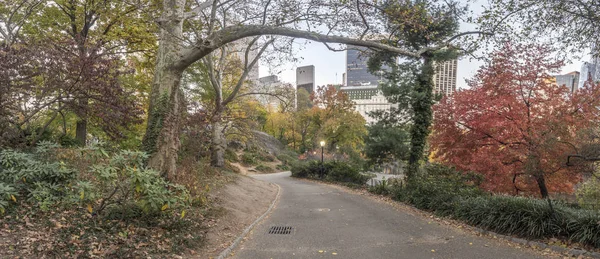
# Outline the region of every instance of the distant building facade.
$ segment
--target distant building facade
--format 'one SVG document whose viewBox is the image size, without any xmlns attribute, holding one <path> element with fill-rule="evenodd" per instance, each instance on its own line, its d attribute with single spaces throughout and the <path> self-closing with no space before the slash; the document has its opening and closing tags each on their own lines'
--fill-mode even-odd
<svg viewBox="0 0 600 259">
<path fill-rule="evenodd" d="M 378 85 L 382 79 L 382 75 L 373 74 L 369 72 L 367 62 L 369 57 L 366 54 L 367 48 L 349 45 L 346 54 L 346 72 L 344 78 L 345 86 L 357 86 Z"/>
<path fill-rule="evenodd" d="M 341 87 L 340 90 L 348 95 L 350 100 L 354 102 L 355 106 L 355 110 L 361 114 L 368 124 L 372 124 L 377 122 L 377 119 L 370 116 L 369 113 L 370 112 L 378 110 L 388 110 L 395 105 L 389 102 L 382 92 L 380 88 L 376 85 L 371 85 L 367 86 L 351 86 Z"/>
<path fill-rule="evenodd" d="M 457 59 L 452 59 L 454 60 L 450 60 L 435 64 L 434 85 L 434 94 L 440 94 L 450 96 L 456 91 L 457 81 L 457 68 L 458 64 Z"/>
<path fill-rule="evenodd" d="M 361 47 L 349 46 L 346 55 L 346 72 L 344 78 L 344 86 L 340 89 L 349 95 L 350 99 L 355 102 L 355 108 L 365 119 L 369 124 L 377 122 L 376 119 L 368 115 L 368 113 L 377 110 L 388 110 L 396 105 L 389 102 L 383 94 L 379 85 L 383 80 L 382 75 L 376 75 L 369 73 L 367 64 L 368 58 L 363 52 L 367 49 Z M 452 95 L 456 91 L 457 83 L 457 70 L 458 64 L 457 59 L 455 59 L 435 64 L 434 85 L 434 94 Z M 384 71 L 390 68 L 383 67 Z"/>
<path fill-rule="evenodd" d="M 597 60 L 593 60 L 590 62 L 584 62 L 581 68 L 581 71 L 578 84 L 578 88 L 583 88 L 585 83 L 590 80 L 594 82 L 599 81 L 600 79 L 600 59 L 595 59 Z"/>
<path fill-rule="evenodd" d="M 563 75 L 555 75 L 556 83 L 559 86 L 566 86 L 570 91 L 571 92 L 576 92 L 579 86 L 580 78 L 580 73 L 576 71 Z"/>
<path fill-rule="evenodd" d="M 265 93 L 256 95 L 256 99 L 266 108 L 271 111 L 277 111 L 283 105 L 295 105 L 293 104 L 286 104 L 281 100 L 285 98 L 284 94 L 288 91 L 293 93 L 294 89 L 292 84 L 281 82 L 277 75 L 269 75 L 271 76 L 262 77 L 258 79 L 258 86 L 253 90 L 257 93 Z M 270 93 L 282 95 L 279 97 L 266 93 Z"/>
<path fill-rule="evenodd" d="M 312 64 L 308 66 L 298 67 L 296 70 L 296 89 L 304 88 L 308 93 L 312 94 L 315 90 L 315 68 Z"/>
<path fill-rule="evenodd" d="M 592 59 L 588 62 L 584 62 L 581 68 L 578 86 L 578 88 L 583 88 L 585 82 L 589 81 L 596 82 L 600 81 L 600 55 L 600 50 L 598 46 L 592 46 Z"/>
<path fill-rule="evenodd" d="M 251 38 L 245 38 L 240 40 L 236 41 L 231 44 L 231 49 L 237 56 L 243 65 L 245 61 L 245 52 L 252 40 Z M 248 80 L 254 84 L 258 84 L 259 74 L 259 62 L 257 62 L 250 70 L 246 78 Z M 248 63 L 252 62 L 258 56 L 259 50 L 259 46 L 253 45 L 248 53 Z"/>
</svg>

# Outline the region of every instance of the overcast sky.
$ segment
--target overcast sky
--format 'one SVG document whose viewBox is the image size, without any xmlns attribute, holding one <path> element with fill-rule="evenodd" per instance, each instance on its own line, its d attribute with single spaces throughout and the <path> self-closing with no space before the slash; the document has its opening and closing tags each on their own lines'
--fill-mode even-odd
<svg viewBox="0 0 600 259">
<path fill-rule="evenodd" d="M 300 60 L 295 63 L 288 63 L 279 68 L 281 70 L 278 75 L 280 80 L 289 83 L 295 84 L 295 71 L 298 66 L 315 65 L 315 81 L 318 86 L 329 84 L 342 84 L 342 74 L 345 73 L 345 52 L 336 52 L 328 50 L 322 43 L 298 40 L 297 48 L 298 46 L 297 56 Z M 457 82 L 458 89 L 467 87 L 465 80 L 471 78 L 482 64 L 482 61 L 472 60 L 468 58 L 463 58 L 458 61 Z M 563 74 L 573 71 L 579 71 L 583 60 L 573 60 L 562 69 Z M 269 69 L 261 63 L 259 73 L 261 77 L 270 75 Z M 481 12 L 483 9 L 480 4 L 475 3 L 470 5 L 473 12 Z M 463 23 L 461 26 L 461 31 L 473 30 L 475 27 L 471 24 Z"/>
</svg>

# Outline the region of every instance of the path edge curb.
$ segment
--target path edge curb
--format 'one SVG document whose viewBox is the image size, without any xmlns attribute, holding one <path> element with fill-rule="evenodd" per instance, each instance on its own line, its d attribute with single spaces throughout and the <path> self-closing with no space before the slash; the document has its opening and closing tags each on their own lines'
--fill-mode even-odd
<svg viewBox="0 0 600 259">
<path fill-rule="evenodd" d="M 230 254 L 241 242 L 246 235 L 261 221 L 272 211 L 275 205 L 279 199 L 281 193 L 281 189 L 280 185 L 273 183 L 277 188 L 277 193 L 275 198 L 272 202 L 268 209 L 242 232 L 242 234 L 235 239 L 231 245 L 220 253 L 216 258 L 217 259 L 223 259 L 227 258 Z"/>
</svg>

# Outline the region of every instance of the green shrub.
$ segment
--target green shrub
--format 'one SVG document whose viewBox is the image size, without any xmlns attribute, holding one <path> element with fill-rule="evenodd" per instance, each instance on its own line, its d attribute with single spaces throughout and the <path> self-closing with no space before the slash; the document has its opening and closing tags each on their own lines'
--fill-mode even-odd
<svg viewBox="0 0 600 259">
<path fill-rule="evenodd" d="M 586 210 L 571 210 L 568 219 L 566 227 L 566 231 L 569 235 L 569 240 L 583 244 L 588 244 L 600 249 L 600 216 L 598 211 Z"/>
<path fill-rule="evenodd" d="M 304 178 L 314 178 L 312 179 L 321 178 L 322 176 L 322 167 L 320 162 L 318 161 L 311 161 L 307 162 L 298 162 L 293 164 L 291 168 L 291 173 L 293 177 Z"/>
<path fill-rule="evenodd" d="M 304 162 L 294 163 L 291 168 L 292 176 L 302 178 L 324 179 L 328 181 L 336 182 L 351 183 L 359 185 L 365 185 L 367 181 L 370 177 L 365 175 L 360 174 L 357 170 L 345 163 L 336 161 L 329 161 L 322 164 L 318 161 L 312 161 L 308 162 Z"/>
<path fill-rule="evenodd" d="M 463 220 L 472 225 L 484 228 L 500 233 L 536 238 L 558 236 L 564 232 L 565 221 L 563 220 L 564 209 L 560 206 L 556 206 L 556 213 L 553 213 L 546 201 L 522 197 L 500 196 L 483 196 L 472 198 L 464 199 L 457 203 L 456 210 L 454 217 Z"/>
<path fill-rule="evenodd" d="M 239 162 L 239 160 L 238 156 L 234 150 L 228 148 L 228 149 L 225 150 L 224 157 L 227 160 L 231 162 Z"/>
<path fill-rule="evenodd" d="M 260 164 L 261 165 L 256 166 L 255 170 L 256 170 L 263 173 L 272 173 L 276 171 L 272 168 L 271 167 Z"/>
<path fill-rule="evenodd" d="M 10 203 L 18 201 L 16 199 L 17 193 L 15 188 L 14 188 L 10 185 L 0 182 L 0 214 L 4 214 Z"/>
<path fill-rule="evenodd" d="M 241 159 L 242 164 L 246 165 L 244 166 L 249 166 L 257 164 L 257 160 L 254 155 L 253 153 L 246 152 L 242 154 Z"/>
<path fill-rule="evenodd" d="M 100 213 L 108 207 L 119 208 L 126 210 L 133 205 L 138 206 L 144 213 L 153 214 L 163 211 L 177 209 L 185 206 L 189 198 L 189 194 L 184 187 L 167 182 L 157 171 L 144 167 L 144 162 L 149 157 L 146 153 L 134 151 L 122 150 L 107 159 L 103 162 L 94 164 L 90 169 L 94 181 L 86 180 L 80 180 L 72 187 L 73 195 L 71 200 L 86 206 L 91 213 Z"/>
<path fill-rule="evenodd" d="M 370 177 L 359 173 L 358 170 L 343 162 L 334 161 L 330 161 L 325 164 L 325 170 L 326 180 L 337 182 L 347 182 L 356 184 L 361 185 L 365 185 L 367 181 Z"/>
<path fill-rule="evenodd" d="M 283 165 L 289 166 L 294 163 L 298 162 L 298 155 L 293 151 L 284 151 L 276 156 L 278 160 L 282 162 Z"/>
<path fill-rule="evenodd" d="M 276 166 L 276 169 L 282 171 L 286 171 L 290 170 L 290 166 L 289 166 L 285 164 L 280 164 Z"/>
<path fill-rule="evenodd" d="M 268 154 L 267 154 L 260 153 L 256 155 L 256 158 L 261 161 L 266 162 L 274 162 L 276 160 L 275 156 Z"/>
<path fill-rule="evenodd" d="M 388 195 L 392 193 L 392 186 L 389 182 L 389 180 L 383 179 L 377 184 L 368 188 L 369 192 L 380 195 Z"/>
<path fill-rule="evenodd" d="M 585 182 L 577 189 L 576 193 L 577 201 L 580 206 L 584 208 L 593 209 L 600 209 L 600 181 L 596 177 L 592 177 Z"/>
<path fill-rule="evenodd" d="M 75 178 L 75 171 L 67 166 L 63 161 L 54 161 L 56 152 L 59 146 L 48 142 L 41 142 L 32 153 L 26 153 L 9 149 L 0 151 L 0 182 L 4 183 L 4 186 L 11 186 L 16 194 L 12 194 L 17 197 L 26 197 L 27 200 L 43 210 L 46 210 L 59 201 L 67 194 L 68 190 L 67 186 L 71 184 Z"/>
<path fill-rule="evenodd" d="M 189 198 L 186 188 L 168 183 L 158 172 L 144 167 L 144 162 L 149 158 L 145 153 L 123 150 L 111 155 L 101 147 L 97 146 L 75 149 L 63 149 L 54 144 L 42 142 L 35 149 L 33 153 L 26 153 L 9 149 L 0 151 L 0 211 L 6 210 L 11 203 L 7 199 L 14 201 L 20 197 L 26 197 L 26 201 L 43 210 L 47 210 L 56 205 L 71 206 L 76 205 L 84 207 L 91 213 L 98 214 L 108 207 L 125 209 L 125 206 L 135 205 L 148 214 L 179 208 L 184 206 Z"/>
<path fill-rule="evenodd" d="M 461 220 L 471 225 L 487 229 L 498 233 L 518 236 L 528 238 L 548 238 L 555 237 L 567 239 L 576 242 L 600 247 L 600 213 L 594 210 L 578 209 L 560 202 L 552 202 L 552 209 L 547 200 L 534 199 L 525 197 L 517 197 L 485 194 L 477 188 L 480 178 L 467 174 L 459 172 L 452 168 L 438 165 L 425 167 L 424 174 L 417 177 L 404 187 L 398 186 L 391 188 L 395 199 L 411 204 L 420 209 L 428 210 L 440 215 L 447 216 Z"/>
<path fill-rule="evenodd" d="M 417 177 L 407 184 L 407 188 L 396 188 L 394 191 L 394 197 L 398 200 L 412 204 L 417 208 L 432 211 L 439 215 L 451 215 L 459 199 L 463 199 L 469 197 L 477 197 L 484 193 L 476 186 L 481 182 L 478 177 L 471 174 L 466 174 L 458 171 L 453 168 L 436 164 L 432 164 L 424 168 L 424 174 Z"/>
</svg>

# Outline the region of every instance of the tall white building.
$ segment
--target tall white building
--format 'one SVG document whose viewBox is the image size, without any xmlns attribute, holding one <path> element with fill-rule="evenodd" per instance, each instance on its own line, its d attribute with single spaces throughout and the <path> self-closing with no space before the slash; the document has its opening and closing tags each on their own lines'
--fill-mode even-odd
<svg viewBox="0 0 600 259">
<path fill-rule="evenodd" d="M 581 69 L 580 74 L 578 88 L 583 88 L 584 84 L 589 80 L 595 82 L 600 81 L 600 55 L 600 51 L 597 46 L 592 46 L 592 59 L 588 62 L 584 62 Z"/>
<path fill-rule="evenodd" d="M 252 39 L 253 38 L 245 38 L 234 42 L 229 45 L 231 49 L 228 51 L 235 53 L 241 62 L 242 67 L 244 65 L 246 60 L 245 53 Z M 246 80 L 250 82 L 255 85 L 258 84 L 259 74 L 259 63 L 258 60 L 250 70 L 247 76 Z M 254 44 L 250 49 L 248 55 L 248 59 L 247 63 L 250 64 L 253 60 L 257 58 L 259 51 L 260 45 Z"/>
<path fill-rule="evenodd" d="M 434 64 L 435 69 L 434 80 L 434 94 L 441 94 L 450 96 L 456 91 L 457 79 L 457 59 L 454 59 Z"/>
<path fill-rule="evenodd" d="M 315 88 L 315 68 L 312 64 L 307 66 L 299 67 L 296 70 L 296 89 L 304 88 L 309 94 L 313 93 L 316 89 Z"/>
</svg>

